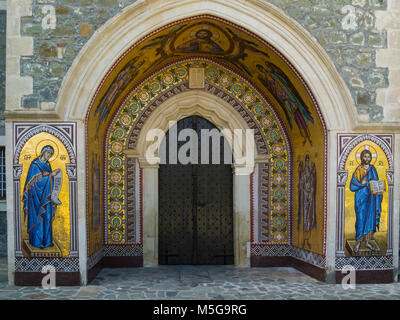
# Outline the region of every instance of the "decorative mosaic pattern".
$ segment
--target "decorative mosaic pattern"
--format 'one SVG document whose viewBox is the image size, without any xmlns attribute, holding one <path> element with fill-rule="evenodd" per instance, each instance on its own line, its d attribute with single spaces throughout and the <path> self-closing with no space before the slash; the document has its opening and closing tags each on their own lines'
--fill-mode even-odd
<svg viewBox="0 0 400 320">
<path fill-rule="evenodd" d="M 103 247 L 96 251 L 95 253 L 88 257 L 88 268 L 89 270 L 97 264 L 104 256 L 104 249 Z"/>
<path fill-rule="evenodd" d="M 97 251 L 91 256 L 88 259 L 88 269 L 90 269 L 96 265 L 103 257 L 108 256 L 113 256 L 111 257 L 120 256 L 143 256 L 143 249 L 141 244 L 132 244 L 130 245 L 107 245 Z"/>
<path fill-rule="evenodd" d="M 389 134 L 338 134 L 338 156 L 337 179 L 337 222 L 336 259 L 336 269 L 340 270 L 346 265 L 350 265 L 354 267 L 358 270 L 370 270 L 393 269 L 393 258 L 392 254 L 393 250 L 393 207 L 394 197 L 393 193 L 394 187 L 394 161 L 393 157 L 394 143 L 394 136 Z M 389 168 L 386 171 L 386 177 L 389 189 L 388 192 L 388 215 L 387 247 L 385 255 L 379 256 L 374 255 L 370 256 L 350 257 L 345 257 L 345 213 L 346 203 L 345 189 L 346 183 L 351 176 L 346 167 L 346 163 L 350 154 L 355 147 L 365 141 L 370 141 L 378 145 L 383 151 L 388 161 Z"/>
<path fill-rule="evenodd" d="M 107 256 L 142 256 L 143 254 L 143 249 L 141 245 L 139 244 L 136 244 L 132 245 L 106 245 L 104 248 L 104 255 Z"/>
<path fill-rule="evenodd" d="M 290 251 L 290 246 L 286 245 L 270 245 L 256 244 L 252 244 L 251 247 L 251 255 L 254 256 L 288 256 Z"/>
<path fill-rule="evenodd" d="M 107 214 L 105 228 L 105 238 L 107 244 L 123 244 L 128 242 L 128 231 L 124 222 L 127 218 L 127 160 L 124 153 L 126 149 L 135 149 L 139 133 L 146 120 L 153 110 L 170 97 L 187 90 L 188 76 L 188 68 L 196 66 L 205 68 L 206 81 L 205 90 L 217 96 L 231 104 L 233 108 L 239 112 L 249 125 L 250 128 L 254 128 L 258 153 L 271 155 L 271 173 L 267 187 L 270 192 L 269 200 L 272 205 L 271 215 L 277 219 L 272 219 L 267 232 L 270 243 L 288 243 L 288 221 L 287 216 L 289 197 L 288 175 L 290 162 L 288 149 L 288 141 L 278 117 L 267 101 L 247 82 L 232 72 L 211 61 L 205 60 L 200 61 L 192 59 L 166 67 L 140 84 L 127 98 L 116 115 L 108 130 L 106 152 L 106 183 L 105 194 L 108 200 L 105 207 Z M 118 197 L 111 197 L 107 195 L 116 193 Z"/>
<path fill-rule="evenodd" d="M 270 234 L 269 230 L 271 222 L 271 215 L 267 214 L 270 212 L 269 185 L 269 164 L 265 163 L 261 163 L 256 165 L 255 171 L 251 178 L 252 188 L 252 208 L 253 220 L 252 222 L 254 231 L 252 235 L 252 241 L 259 243 L 268 243 Z M 256 187 L 254 190 L 254 185 Z"/>
<path fill-rule="evenodd" d="M 57 272 L 79 272 L 79 258 L 34 258 L 30 259 L 26 258 L 15 258 L 16 271 L 42 272 L 41 271 L 43 267 L 49 265 L 54 267 Z"/>
<path fill-rule="evenodd" d="M 281 173 L 275 173 L 275 175 L 271 175 L 269 163 L 259 163 L 256 171 L 257 173 L 256 177 L 257 181 L 252 181 L 257 187 L 256 194 L 253 199 L 254 205 L 257 209 L 257 242 L 262 243 L 289 243 L 288 227 L 286 223 L 288 209 L 279 201 L 277 201 L 271 196 L 278 195 L 273 193 L 285 178 Z M 282 148 L 279 145 L 277 149 Z"/>
<path fill-rule="evenodd" d="M 313 265 L 321 268 L 325 268 L 326 266 L 326 257 L 323 256 L 300 248 L 295 247 L 291 247 L 290 253 L 290 257 L 291 256 L 299 260 L 309 263 Z"/>
<path fill-rule="evenodd" d="M 270 242 L 268 236 L 270 235 L 269 228 L 271 224 L 272 215 L 267 214 L 270 212 L 269 193 L 269 164 L 259 164 L 259 170 L 258 179 L 259 177 L 258 186 L 258 195 L 259 195 L 258 199 L 259 219 L 258 224 L 260 229 L 259 232 L 259 238 L 261 242 Z"/>
<path fill-rule="evenodd" d="M 51 134 L 58 138 L 65 146 L 70 156 L 70 160 L 72 164 L 76 163 L 75 149 L 76 143 L 76 131 L 74 123 L 47 123 L 43 124 L 37 123 L 19 123 L 15 124 L 14 137 L 14 144 L 15 148 L 14 157 L 14 163 L 18 163 L 18 159 L 21 151 L 26 142 L 32 137 L 37 134 L 42 132 L 46 132 Z"/>
<path fill-rule="evenodd" d="M 78 246 L 78 239 L 76 193 L 76 185 L 77 175 L 76 164 L 77 160 L 76 155 L 76 123 L 72 122 L 66 122 L 62 123 L 56 122 L 51 123 L 29 122 L 24 123 L 16 121 L 13 125 L 13 182 L 14 202 L 13 206 L 15 230 L 15 243 L 16 271 L 41 271 L 41 268 L 47 264 L 53 265 L 57 271 L 62 271 L 66 272 L 75 271 L 79 271 Z M 22 250 L 23 242 L 21 228 L 22 223 L 21 218 L 21 203 L 20 198 L 22 167 L 19 159 L 22 151 L 26 143 L 35 136 L 42 133 L 47 133 L 58 139 L 66 149 L 69 157 L 69 163 L 65 164 L 66 173 L 68 177 L 69 191 L 68 204 L 70 221 L 69 225 L 70 235 L 70 240 L 68 244 L 69 253 L 68 257 L 62 258 L 25 258 Z"/>
<path fill-rule="evenodd" d="M 387 255 L 383 256 L 361 257 L 337 258 L 335 262 L 335 268 L 338 270 L 342 270 L 344 266 L 349 265 L 353 266 L 357 270 L 378 270 L 393 269 L 393 256 Z"/>
<path fill-rule="evenodd" d="M 140 215 L 136 213 L 140 211 L 140 197 L 139 192 L 140 188 L 139 183 L 139 173 L 140 169 L 137 163 L 137 160 L 133 158 L 129 158 L 127 161 L 127 203 L 126 207 L 127 211 L 126 219 L 127 233 L 127 243 L 137 243 L 140 239 L 140 220 Z"/>
<path fill-rule="evenodd" d="M 289 256 L 308 263 L 321 268 L 326 268 L 326 257 L 303 249 L 291 246 L 283 245 L 270 245 L 256 244 L 252 244 L 251 249 L 251 255 L 254 256 Z"/>
<path fill-rule="evenodd" d="M 381 147 L 385 153 L 387 157 L 389 164 L 390 169 L 393 170 L 393 158 L 392 154 L 393 148 L 393 135 L 374 135 L 370 134 L 362 135 L 350 134 L 346 135 L 344 134 L 339 136 L 338 140 L 339 148 L 339 162 L 338 167 L 340 170 L 344 170 L 346 161 L 350 153 L 354 147 L 365 140 L 369 140 L 375 143 Z"/>
</svg>

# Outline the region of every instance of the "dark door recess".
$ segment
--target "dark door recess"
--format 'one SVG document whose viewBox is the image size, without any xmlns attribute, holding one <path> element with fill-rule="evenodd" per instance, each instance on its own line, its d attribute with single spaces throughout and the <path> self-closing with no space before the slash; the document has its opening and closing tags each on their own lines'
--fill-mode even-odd
<svg viewBox="0 0 400 320">
<path fill-rule="evenodd" d="M 233 204 L 232 171 L 231 164 L 224 164 L 224 138 L 220 139 L 220 160 L 219 164 L 181 164 L 178 159 L 178 164 L 170 164 L 169 159 L 169 140 L 170 130 L 166 136 L 166 164 L 161 164 L 159 170 L 159 264 L 166 265 L 182 265 L 186 264 L 205 265 L 234 264 L 233 249 Z M 217 129 L 212 123 L 198 116 L 193 116 L 180 120 L 177 124 L 177 131 L 178 135 L 182 130 L 190 128 L 197 132 L 198 140 L 198 163 L 201 159 L 201 129 Z M 212 153 L 210 138 L 209 145 L 210 162 Z M 187 142 L 178 142 L 178 150 Z"/>
</svg>

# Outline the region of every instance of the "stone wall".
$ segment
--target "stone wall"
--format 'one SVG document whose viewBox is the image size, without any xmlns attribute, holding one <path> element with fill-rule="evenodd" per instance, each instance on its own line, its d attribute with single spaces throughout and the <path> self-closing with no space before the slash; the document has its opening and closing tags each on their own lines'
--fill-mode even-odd
<svg viewBox="0 0 400 320">
<path fill-rule="evenodd" d="M 6 212 L 0 211 L 0 257 L 3 257 L 7 256 L 7 217 Z"/>
<path fill-rule="evenodd" d="M 5 80 L 6 64 L 6 20 L 7 14 L 5 10 L 0 10 L 0 135 L 5 135 L 4 121 L 5 99 L 5 86 L 6 78 Z M 0 210 L 0 257 L 4 257 L 7 256 L 7 225 L 6 212 Z"/>
<path fill-rule="evenodd" d="M 399 62 L 400 52 L 400 0 L 388 0 L 388 10 L 377 12 L 377 23 L 376 25 L 379 30 L 386 30 L 387 34 L 387 49 L 377 51 L 376 61 L 377 65 L 385 68 L 389 68 L 389 86 L 386 88 L 377 90 L 377 104 L 385 106 L 384 111 L 385 119 L 400 119 L 400 66 Z"/>
<path fill-rule="evenodd" d="M 52 0 L 33 0 L 32 17 L 22 17 L 21 22 L 21 35 L 34 37 L 34 56 L 21 58 L 21 76 L 33 76 L 33 94 L 24 96 L 22 100 L 22 106 L 26 108 L 39 108 L 42 102 L 55 102 L 63 79 L 77 54 L 90 38 L 95 31 L 109 19 L 117 14 L 127 5 L 132 4 L 135 0 Z M 55 18 L 55 28 L 50 24 L 44 28 L 43 24 L 50 21 L 45 17 L 52 14 L 51 9 L 46 12 L 46 5 L 54 8 Z"/>
<path fill-rule="evenodd" d="M 383 119 L 383 107 L 376 104 L 377 89 L 388 87 L 388 69 L 376 67 L 376 50 L 388 47 L 385 30 L 376 30 L 376 11 L 387 10 L 387 0 L 264 0 L 277 6 L 307 29 L 325 49 L 335 64 L 350 90 L 359 114 L 363 114 L 372 122 L 378 122 Z M 98 28 L 128 5 L 132 4 L 136 0 L 32 0 L 32 17 L 21 17 L 21 35 L 34 38 L 34 56 L 21 57 L 21 76 L 33 77 L 33 94 L 22 96 L 22 106 L 26 108 L 39 108 L 43 102 L 55 102 L 63 79 L 77 54 Z"/>
<path fill-rule="evenodd" d="M 335 64 L 337 69 L 344 79 L 350 90 L 359 114 L 368 115 L 371 122 L 376 122 L 383 119 L 383 107 L 376 104 L 376 93 L 378 88 L 388 87 L 388 69 L 376 67 L 376 51 L 387 46 L 386 34 L 384 30 L 377 31 L 375 14 L 376 10 L 386 10 L 387 6 L 386 0 L 299 0 L 295 1 L 287 0 L 268 0 L 279 7 L 287 14 L 293 18 L 309 31 L 324 48 Z"/>
<path fill-rule="evenodd" d="M 0 136 L 5 134 L 4 125 L 4 121 L 5 99 L 5 86 L 6 78 L 5 80 L 6 64 L 6 19 L 7 15 L 5 10 L 0 10 Z"/>
</svg>

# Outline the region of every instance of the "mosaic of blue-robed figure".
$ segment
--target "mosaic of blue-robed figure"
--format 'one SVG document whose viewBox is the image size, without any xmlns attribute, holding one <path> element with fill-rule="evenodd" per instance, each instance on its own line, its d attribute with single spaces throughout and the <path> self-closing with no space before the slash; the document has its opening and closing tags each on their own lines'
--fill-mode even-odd
<svg viewBox="0 0 400 320">
<path fill-rule="evenodd" d="M 355 171 L 352 178 L 350 186 L 351 191 L 355 192 L 356 231 L 356 240 L 358 241 L 363 237 L 368 235 L 372 236 L 379 228 L 380 216 L 382 211 L 381 206 L 383 195 L 381 194 L 374 194 L 371 192 L 370 181 L 375 181 L 379 180 L 378 174 L 376 168 L 371 164 L 372 156 L 370 151 L 364 150 L 361 154 L 361 164 Z M 369 245 L 367 238 L 367 246 Z"/>
<path fill-rule="evenodd" d="M 44 248 L 53 246 L 52 225 L 56 204 L 52 202 L 51 197 L 54 185 L 54 176 L 60 169 L 53 171 L 48 160 L 54 155 L 54 148 L 49 145 L 42 147 L 40 156 L 31 162 L 25 183 L 22 200 L 25 219 L 28 218 L 27 226 L 29 237 L 29 242 L 33 247 Z"/>
</svg>

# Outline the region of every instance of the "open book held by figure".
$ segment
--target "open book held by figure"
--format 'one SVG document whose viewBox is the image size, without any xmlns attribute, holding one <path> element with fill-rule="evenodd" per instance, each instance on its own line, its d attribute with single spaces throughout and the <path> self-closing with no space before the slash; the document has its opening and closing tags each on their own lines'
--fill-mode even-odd
<svg viewBox="0 0 400 320">
<path fill-rule="evenodd" d="M 356 243 L 352 253 L 357 255 L 360 250 L 361 245 L 365 245 L 366 248 L 373 252 L 379 248 L 374 238 L 374 234 L 379 228 L 380 218 L 382 209 L 381 205 L 383 197 L 383 193 L 385 188 L 385 181 L 379 179 L 376 168 L 371 164 L 372 158 L 372 154 L 368 149 L 361 151 L 361 163 L 355 171 L 352 177 L 350 185 L 350 190 L 355 193 L 355 204 L 356 222 L 355 226 L 356 232 Z"/>
</svg>

